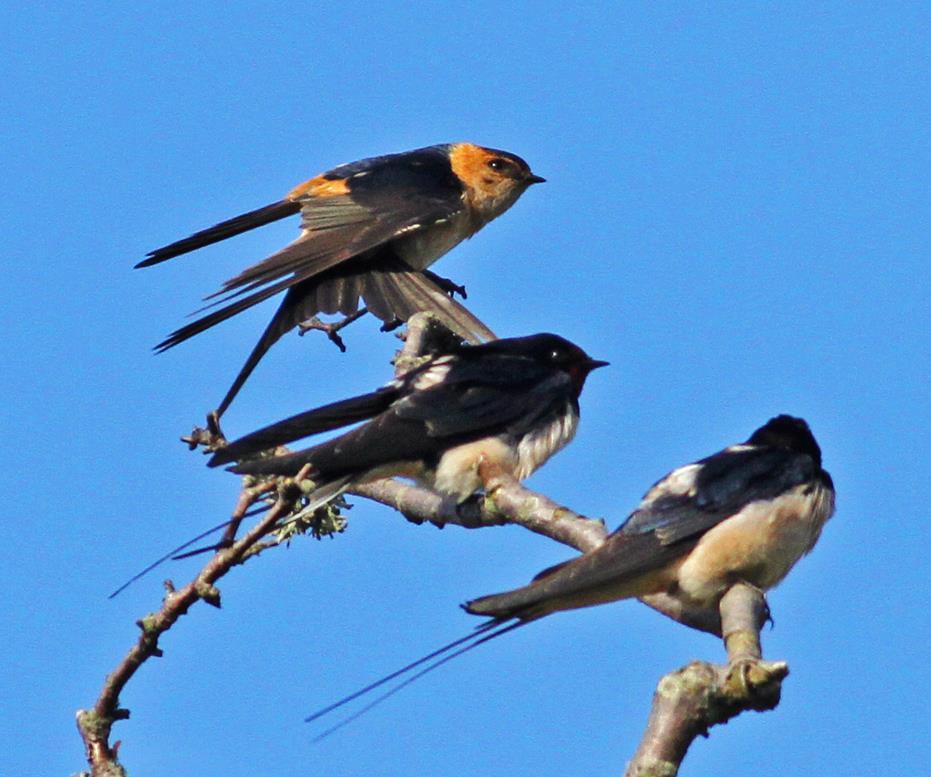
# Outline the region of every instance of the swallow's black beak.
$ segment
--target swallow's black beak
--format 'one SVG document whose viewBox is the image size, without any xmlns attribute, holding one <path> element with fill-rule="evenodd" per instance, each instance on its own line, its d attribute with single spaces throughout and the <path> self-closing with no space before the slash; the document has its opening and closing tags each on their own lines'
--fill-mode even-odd
<svg viewBox="0 0 931 777">
<path fill-rule="evenodd" d="M 546 179 L 540 176 L 531 173 L 527 175 L 524 179 L 528 185 L 538 184 L 546 182 Z"/>
<path fill-rule="evenodd" d="M 601 360 L 589 359 L 586 363 L 586 368 L 590 371 L 607 366 L 609 366 L 610 362 Z"/>
</svg>

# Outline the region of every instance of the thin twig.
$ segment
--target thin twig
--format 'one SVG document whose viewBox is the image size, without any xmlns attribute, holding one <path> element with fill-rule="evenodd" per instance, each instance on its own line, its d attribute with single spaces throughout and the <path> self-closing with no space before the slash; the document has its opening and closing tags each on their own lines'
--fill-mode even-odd
<svg viewBox="0 0 931 777">
<path fill-rule="evenodd" d="M 265 517 L 240 539 L 227 548 L 219 550 L 190 583 L 178 590 L 166 581 L 166 592 L 161 609 L 136 622 L 142 631 L 136 643 L 106 680 L 99 696 L 92 709 L 77 711 L 77 725 L 85 744 L 87 759 L 94 777 L 106 777 L 123 773 L 117 759 L 118 746 L 112 746 L 108 743 L 113 722 L 129 718 L 130 712 L 119 707 L 119 695 L 136 672 L 149 658 L 163 656 L 157 640 L 166 631 L 199 600 L 220 607 L 220 593 L 214 583 L 250 555 L 253 548 L 275 525 L 280 519 L 291 511 L 300 494 L 298 489 L 284 485 L 279 488 L 278 500 Z M 242 492 L 232 517 L 232 521 L 240 521 L 257 496 L 256 491 L 247 489 Z M 293 482 L 299 482 L 307 473 L 301 472 Z"/>
</svg>

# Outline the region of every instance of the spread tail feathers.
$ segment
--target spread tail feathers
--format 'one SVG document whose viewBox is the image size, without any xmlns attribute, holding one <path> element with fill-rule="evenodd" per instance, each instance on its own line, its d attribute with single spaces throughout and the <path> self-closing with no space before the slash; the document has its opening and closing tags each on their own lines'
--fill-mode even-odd
<svg viewBox="0 0 931 777">
<path fill-rule="evenodd" d="M 415 681 L 446 663 L 482 644 L 524 625 L 525 620 L 507 624 L 501 620 L 493 619 L 477 627 L 471 634 L 453 641 L 331 704 L 317 711 L 305 718 L 305 722 L 311 722 L 320 718 L 404 675 L 426 664 L 426 666 L 377 697 L 359 710 L 318 735 L 314 741 L 319 741 L 353 721 Z"/>
<path fill-rule="evenodd" d="M 471 343 L 481 343 L 497 339 L 496 335 L 464 306 L 451 298 L 427 275 L 401 265 L 389 267 L 384 272 L 374 273 L 368 278 L 365 299 L 370 311 L 384 321 L 389 321 L 393 318 L 405 321 L 416 312 L 425 311 L 432 313 L 447 327 Z"/>
</svg>

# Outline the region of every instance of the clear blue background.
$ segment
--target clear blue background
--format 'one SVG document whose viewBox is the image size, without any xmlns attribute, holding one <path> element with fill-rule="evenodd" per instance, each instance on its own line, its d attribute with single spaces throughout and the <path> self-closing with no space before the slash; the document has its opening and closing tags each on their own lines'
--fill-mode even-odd
<svg viewBox="0 0 931 777">
<path fill-rule="evenodd" d="M 577 441 L 530 481 L 532 486 L 615 527 L 654 480 L 672 468 L 740 440 L 777 411 L 809 418 L 838 486 L 838 510 L 817 548 L 771 596 L 776 628 L 765 633 L 765 652 L 792 665 L 777 712 L 745 716 L 693 745 L 682 775 L 921 774 L 929 760 L 928 542 L 929 334 L 930 14 L 925 4 L 617 4 L 207 4 L 6 4 L 0 12 L 0 151 L 3 173 L 2 446 L 0 475 L 6 506 L 0 546 L 6 607 L 2 630 L 4 774 L 67 774 L 84 766 L 72 714 L 87 705 L 138 634 L 132 621 L 159 606 L 163 576 L 186 583 L 199 564 L 176 563 L 108 602 L 111 588 L 161 552 L 229 514 L 239 484 L 176 441 L 219 399 L 274 307 L 270 303 L 158 358 L 148 350 L 223 280 L 297 235 L 293 219 L 147 271 L 130 269 L 148 250 L 281 196 L 290 186 L 340 162 L 439 142 L 469 140 L 518 152 L 550 181 L 436 267 L 468 287 L 472 309 L 503 336 L 556 330 L 613 364 L 590 379 Z M 618 774 L 637 745 L 657 678 L 693 658 L 721 659 L 721 645 L 631 602 L 560 615 L 473 652 L 318 746 L 303 715 L 475 625 L 456 605 L 467 598 L 520 584 L 568 550 L 517 528 L 471 531 L 412 526 L 388 510 L 359 501 L 345 536 L 319 543 L 307 539 L 251 562 L 222 581 L 223 610 L 199 605 L 161 641 L 166 657 L 148 662 L 122 695 L 134 716 L 114 729 L 131 774 L 525 775 Z M 321 338 L 288 337 L 267 357 L 225 419 L 231 435 L 384 382 L 395 341 L 366 320 L 346 331 L 351 351 L 343 356 Z"/>
</svg>

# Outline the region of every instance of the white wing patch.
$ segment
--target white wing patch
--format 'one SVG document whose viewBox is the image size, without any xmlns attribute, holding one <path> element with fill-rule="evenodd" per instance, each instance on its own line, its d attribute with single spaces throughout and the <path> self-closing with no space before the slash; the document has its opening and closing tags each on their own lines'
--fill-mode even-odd
<svg viewBox="0 0 931 777">
<path fill-rule="evenodd" d="M 443 382 L 446 378 L 451 368 L 454 357 L 450 354 L 436 359 L 424 372 L 417 376 L 412 385 L 415 390 L 422 390 L 430 388 Z"/>
<path fill-rule="evenodd" d="M 653 486 L 646 494 L 640 504 L 639 509 L 648 509 L 655 500 L 664 496 L 694 496 L 696 492 L 696 480 L 699 472 L 705 465 L 698 463 L 693 463 L 679 468 L 673 471 Z"/>
</svg>

